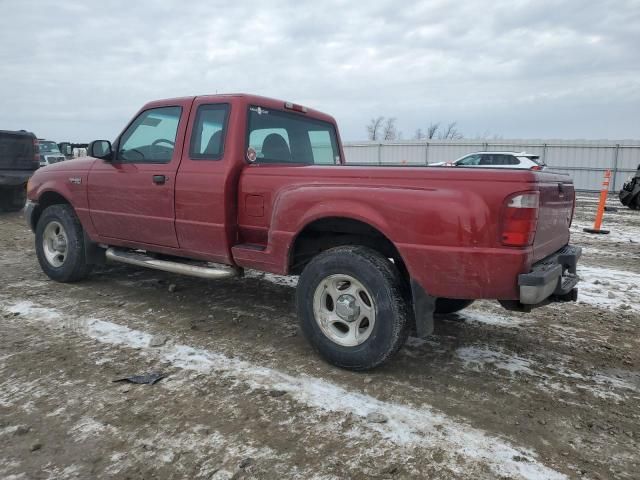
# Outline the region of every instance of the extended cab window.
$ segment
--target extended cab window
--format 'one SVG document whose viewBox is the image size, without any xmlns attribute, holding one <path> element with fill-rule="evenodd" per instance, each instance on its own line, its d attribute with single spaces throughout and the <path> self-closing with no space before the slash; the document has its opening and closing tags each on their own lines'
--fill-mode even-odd
<svg viewBox="0 0 640 480">
<path fill-rule="evenodd" d="M 341 160 L 334 126 L 330 123 L 308 118 L 303 114 L 291 113 L 257 107 L 249 107 L 249 131 L 248 146 L 256 151 L 256 163 L 285 163 L 308 164 L 336 164 Z"/>
<path fill-rule="evenodd" d="M 169 163 L 173 155 L 178 126 L 181 115 L 181 107 L 162 107 L 148 110 L 140 114 L 127 129 L 122 136 L 119 143 L 118 160 L 133 163 Z"/>
<path fill-rule="evenodd" d="M 221 158 L 224 150 L 224 142 L 227 125 L 229 108 L 229 104 L 206 104 L 198 107 L 195 121 L 191 137 L 190 150 L 190 157 L 193 159 L 206 159 L 215 160 Z"/>
</svg>

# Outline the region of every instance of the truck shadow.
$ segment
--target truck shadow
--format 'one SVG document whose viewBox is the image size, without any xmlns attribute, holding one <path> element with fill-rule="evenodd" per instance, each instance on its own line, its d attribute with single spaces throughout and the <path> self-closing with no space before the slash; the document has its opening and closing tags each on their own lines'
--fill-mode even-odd
<svg viewBox="0 0 640 480">
<path fill-rule="evenodd" d="M 89 282 L 106 286 L 99 289 L 121 299 L 129 298 L 129 307 L 139 302 L 141 311 L 150 308 L 158 311 L 158 315 L 172 319 L 172 326 L 207 333 L 215 330 L 217 338 L 243 341 L 249 349 L 274 348 L 285 351 L 290 358 L 301 355 L 309 359 L 310 348 L 298 332 L 295 305 L 295 288 L 266 280 L 259 275 L 225 280 L 209 281 L 120 265 L 109 265 L 95 269 Z M 483 348 L 492 351 L 525 352 L 529 355 L 546 355 L 555 348 L 553 343 L 540 341 L 533 328 L 512 328 L 473 321 L 463 313 L 436 316 L 434 334 L 423 340 L 410 337 L 400 353 L 388 364 L 375 371 L 381 373 L 397 373 L 399 369 L 431 375 L 433 368 L 461 368 L 458 351 L 467 347 Z"/>
</svg>

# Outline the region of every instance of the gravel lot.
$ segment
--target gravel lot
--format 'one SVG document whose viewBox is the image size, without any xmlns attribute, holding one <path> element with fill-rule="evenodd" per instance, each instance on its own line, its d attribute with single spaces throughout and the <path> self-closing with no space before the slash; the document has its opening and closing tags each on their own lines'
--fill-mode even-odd
<svg viewBox="0 0 640 480">
<path fill-rule="evenodd" d="M 591 236 L 580 231 L 592 221 L 597 197 L 580 193 L 572 242 L 584 247 L 580 301 L 575 304 L 555 304 L 527 314 L 511 314 L 492 302 L 478 302 L 461 314 L 439 319 L 435 334 L 424 342 L 413 338 L 389 365 L 363 375 L 339 370 L 320 361 L 297 332 L 293 300 L 295 280 L 251 272 L 243 279 L 211 282 L 121 266 L 100 267 L 86 282 L 67 286 L 49 281 L 36 264 L 32 235 L 18 214 L 0 214 L 0 479 L 177 478 L 206 479 L 245 478 L 534 478 L 640 479 L 640 213 L 624 209 L 604 215 L 610 236 Z M 112 382 L 124 376 L 159 371 L 167 376 L 153 386 Z"/>
</svg>

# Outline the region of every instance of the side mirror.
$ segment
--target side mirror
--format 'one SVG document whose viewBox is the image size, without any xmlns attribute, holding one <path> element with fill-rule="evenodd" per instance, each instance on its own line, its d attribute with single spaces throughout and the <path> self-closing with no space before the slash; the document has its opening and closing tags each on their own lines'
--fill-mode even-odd
<svg viewBox="0 0 640 480">
<path fill-rule="evenodd" d="M 95 140 L 90 143 L 88 147 L 87 152 L 89 156 L 101 159 L 107 161 L 113 161 L 113 152 L 111 142 L 107 140 Z"/>
</svg>

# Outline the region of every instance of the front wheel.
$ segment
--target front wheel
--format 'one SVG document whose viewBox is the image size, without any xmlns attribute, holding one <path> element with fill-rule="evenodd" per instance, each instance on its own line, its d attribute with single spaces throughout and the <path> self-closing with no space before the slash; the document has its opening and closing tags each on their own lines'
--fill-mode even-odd
<svg viewBox="0 0 640 480">
<path fill-rule="evenodd" d="M 366 370 L 380 365 L 389 359 L 405 342 L 408 332 L 408 306 L 402 295 L 402 284 L 399 272 L 389 260 L 371 248 L 358 246 L 342 246 L 327 250 L 314 258 L 305 268 L 300 277 L 296 294 L 297 311 L 303 333 L 312 346 L 331 364 L 353 370 Z"/>
<path fill-rule="evenodd" d="M 45 209 L 38 221 L 36 229 L 36 252 L 39 263 L 45 274 L 55 281 L 64 282 L 74 282 L 85 278 L 93 267 L 86 262 L 84 237 L 82 227 L 73 209 L 68 205 L 54 205 Z"/>
</svg>

